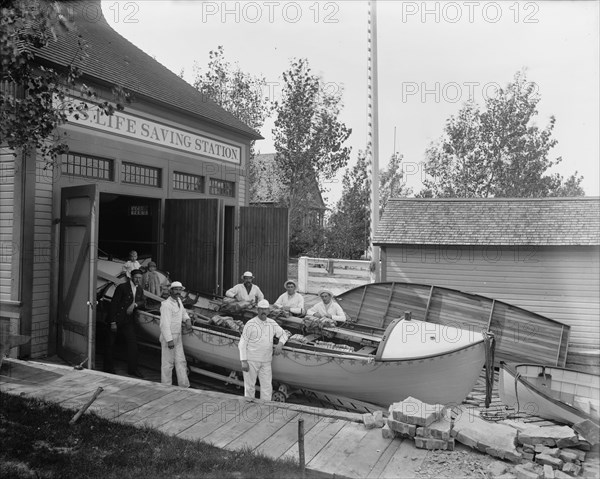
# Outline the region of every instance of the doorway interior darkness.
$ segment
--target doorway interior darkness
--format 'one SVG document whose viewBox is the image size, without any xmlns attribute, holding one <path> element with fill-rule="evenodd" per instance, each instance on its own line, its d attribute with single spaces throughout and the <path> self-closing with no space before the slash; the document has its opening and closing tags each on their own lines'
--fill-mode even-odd
<svg viewBox="0 0 600 479">
<path fill-rule="evenodd" d="M 156 262 L 159 258 L 160 204 L 160 199 L 100 193 L 99 224 L 98 238 L 99 250 L 99 256 L 117 259 L 127 260 L 129 251 L 136 250 L 138 254 L 138 259 L 152 258 Z"/>
</svg>

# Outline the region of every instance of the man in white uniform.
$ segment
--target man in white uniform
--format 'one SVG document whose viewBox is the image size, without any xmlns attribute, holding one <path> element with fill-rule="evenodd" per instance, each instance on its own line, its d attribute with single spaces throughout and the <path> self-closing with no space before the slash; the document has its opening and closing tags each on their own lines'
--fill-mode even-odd
<svg viewBox="0 0 600 479">
<path fill-rule="evenodd" d="M 248 301 L 252 303 L 251 306 L 253 306 L 265 298 L 260 288 L 252 283 L 254 278 L 253 274 L 247 270 L 242 276 L 242 283 L 238 284 L 226 291 L 225 296 L 230 298 L 234 298 L 238 301 Z"/>
<path fill-rule="evenodd" d="M 160 312 L 160 319 L 161 365 L 161 383 L 171 385 L 173 367 L 175 367 L 178 385 L 187 389 L 190 385 L 187 373 L 187 365 L 184 352 L 182 340 L 182 327 L 184 323 L 191 327 L 190 317 L 185 309 L 181 300 L 181 293 L 183 289 L 182 283 L 175 281 L 169 287 L 169 297 L 161 303 Z"/>
<path fill-rule="evenodd" d="M 340 305 L 334 301 L 332 292 L 328 290 L 322 290 L 318 293 L 322 301 L 317 303 L 307 311 L 307 316 L 313 316 L 322 319 L 330 319 L 337 322 L 346 322 L 346 315 Z"/>
<path fill-rule="evenodd" d="M 286 333 L 273 319 L 266 317 L 270 310 L 268 300 L 260 300 L 257 305 L 258 315 L 248 321 L 244 327 L 239 344 L 240 357 L 244 379 L 245 397 L 255 398 L 255 388 L 257 376 L 260 382 L 260 399 L 265 400 L 271 400 L 272 394 L 272 370 L 271 365 L 273 352 L 276 355 L 280 354 L 287 339 Z M 278 344 L 273 348 L 273 337 L 279 338 Z"/>
<path fill-rule="evenodd" d="M 292 280 L 288 280 L 284 285 L 286 292 L 279 297 L 274 304 L 274 306 L 287 312 L 295 316 L 303 316 L 305 313 L 303 296 L 296 292 L 296 283 Z"/>
</svg>

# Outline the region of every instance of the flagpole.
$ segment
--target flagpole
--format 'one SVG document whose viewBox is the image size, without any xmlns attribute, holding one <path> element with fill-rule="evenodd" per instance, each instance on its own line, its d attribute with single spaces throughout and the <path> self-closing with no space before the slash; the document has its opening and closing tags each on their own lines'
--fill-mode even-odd
<svg viewBox="0 0 600 479">
<path fill-rule="evenodd" d="M 370 230 L 371 276 L 372 283 L 381 281 L 380 255 L 380 248 L 373 245 L 373 240 L 379 224 L 379 149 L 378 126 L 378 86 L 377 63 L 377 21 L 376 0 L 369 2 L 368 54 L 368 139 L 367 143 L 368 165 L 370 165 L 371 207 Z"/>
</svg>

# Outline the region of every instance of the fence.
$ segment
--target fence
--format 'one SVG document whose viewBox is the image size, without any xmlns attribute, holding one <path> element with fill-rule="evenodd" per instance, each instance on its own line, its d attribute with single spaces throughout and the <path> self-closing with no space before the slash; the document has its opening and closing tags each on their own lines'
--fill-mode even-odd
<svg viewBox="0 0 600 479">
<path fill-rule="evenodd" d="M 321 289 L 329 289 L 336 295 L 355 287 L 372 282 L 370 271 L 370 261 L 360 260 L 347 260 L 324 258 L 311 258 L 303 256 L 298 259 L 298 291 L 301 293 L 317 294 Z"/>
</svg>

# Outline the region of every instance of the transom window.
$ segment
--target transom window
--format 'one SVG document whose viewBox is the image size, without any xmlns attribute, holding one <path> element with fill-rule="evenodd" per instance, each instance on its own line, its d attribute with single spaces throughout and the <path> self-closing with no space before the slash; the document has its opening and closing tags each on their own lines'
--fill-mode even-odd
<svg viewBox="0 0 600 479">
<path fill-rule="evenodd" d="M 68 153 L 63 159 L 61 169 L 62 167 L 62 173 L 72 176 L 77 176 L 100 179 L 110 181 L 114 181 L 114 160 L 87 156 L 72 153 Z"/>
<path fill-rule="evenodd" d="M 178 190 L 191 191 L 202 193 L 204 193 L 205 187 L 205 177 L 186 173 L 178 172 L 173 172 L 173 188 Z"/>
<path fill-rule="evenodd" d="M 210 180 L 210 186 L 209 193 L 212 195 L 225 196 L 230 197 L 234 197 L 235 193 L 235 183 L 229 181 L 212 178 Z"/>
<path fill-rule="evenodd" d="M 162 186 L 162 169 L 132 163 L 122 162 L 122 181 L 125 183 L 129 183 L 148 186 L 158 187 Z"/>
</svg>

